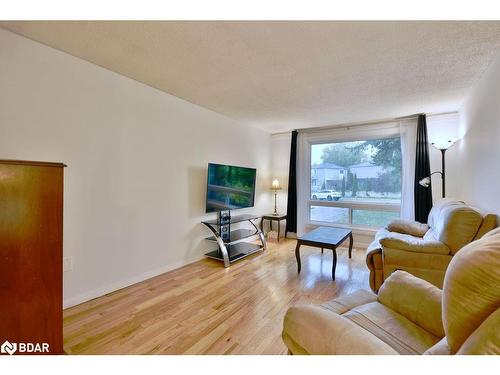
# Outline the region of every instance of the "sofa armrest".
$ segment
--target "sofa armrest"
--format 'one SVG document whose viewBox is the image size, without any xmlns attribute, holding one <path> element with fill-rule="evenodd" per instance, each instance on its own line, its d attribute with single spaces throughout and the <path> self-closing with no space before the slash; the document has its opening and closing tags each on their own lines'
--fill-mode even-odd
<svg viewBox="0 0 500 375">
<path fill-rule="evenodd" d="M 438 337 L 444 337 L 445 335 L 442 319 L 442 311 L 441 307 L 442 291 L 438 288 L 426 281 L 418 278 L 404 271 L 395 271 L 386 279 L 379 290 L 378 297 L 379 302 L 404 316 L 416 324 Z"/>
<path fill-rule="evenodd" d="M 338 354 L 342 355 L 349 354 L 376 354 L 380 355 L 385 354 L 398 354 L 395 350 L 368 331 L 362 328 L 351 321 L 335 313 L 321 307 L 312 305 L 299 305 L 290 308 L 285 315 L 282 337 L 284 342 L 292 354 Z"/>
<path fill-rule="evenodd" d="M 389 232 L 386 236 L 379 239 L 380 244 L 385 247 L 414 252 L 432 254 L 439 254 L 446 255 L 450 253 L 450 249 L 442 242 L 435 240 L 426 240 L 422 238 L 409 235 Z"/>
<path fill-rule="evenodd" d="M 420 223 L 420 222 L 402 219 L 395 219 L 390 222 L 386 227 L 388 231 L 411 235 L 417 237 L 423 237 L 429 229 L 429 225 Z"/>
<path fill-rule="evenodd" d="M 368 246 L 366 256 L 366 263 L 369 270 L 369 280 L 370 288 L 376 293 L 382 284 L 384 279 L 383 274 L 383 269 L 382 248 L 378 240 L 375 240 Z"/>
</svg>

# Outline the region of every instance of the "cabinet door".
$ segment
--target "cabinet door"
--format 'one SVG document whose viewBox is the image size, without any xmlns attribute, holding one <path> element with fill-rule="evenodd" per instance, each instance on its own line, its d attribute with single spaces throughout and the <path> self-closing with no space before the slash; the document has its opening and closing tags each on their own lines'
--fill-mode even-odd
<svg viewBox="0 0 500 375">
<path fill-rule="evenodd" d="M 8 340 L 14 343 L 48 343 L 50 353 L 62 353 L 62 246 L 63 168 L 59 167 L 0 163 L 0 341 Z"/>
</svg>

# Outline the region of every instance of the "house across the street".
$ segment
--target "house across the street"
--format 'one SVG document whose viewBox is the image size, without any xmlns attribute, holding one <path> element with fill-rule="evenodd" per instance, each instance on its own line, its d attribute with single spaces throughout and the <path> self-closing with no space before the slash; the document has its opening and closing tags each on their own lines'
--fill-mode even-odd
<svg viewBox="0 0 500 375">
<path fill-rule="evenodd" d="M 339 190 L 344 176 L 348 179 L 347 173 L 356 176 L 358 180 L 375 179 L 379 177 L 384 171 L 383 167 L 367 162 L 359 163 L 351 166 L 343 167 L 332 163 L 327 162 L 319 164 L 314 164 L 311 168 L 311 191 L 315 192 L 321 190 L 330 189 Z"/>
</svg>

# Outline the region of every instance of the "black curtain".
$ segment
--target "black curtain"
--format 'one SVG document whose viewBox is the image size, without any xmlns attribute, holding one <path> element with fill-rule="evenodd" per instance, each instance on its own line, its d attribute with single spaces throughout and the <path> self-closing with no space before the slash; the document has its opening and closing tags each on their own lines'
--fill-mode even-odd
<svg viewBox="0 0 500 375">
<path fill-rule="evenodd" d="M 420 185 L 418 181 L 430 175 L 429 147 L 428 142 L 426 119 L 426 115 L 419 115 L 418 118 L 417 130 L 416 153 L 415 171 L 414 192 L 415 220 L 423 223 L 427 223 L 428 215 L 432 207 L 432 188 L 430 184 L 427 188 Z"/>
<path fill-rule="evenodd" d="M 291 232 L 296 233 L 297 229 L 297 191 L 296 170 L 297 148 L 297 136 L 298 132 L 295 130 L 292 132 L 290 154 L 289 174 L 288 187 L 287 212 L 286 228 L 286 232 Z"/>
</svg>

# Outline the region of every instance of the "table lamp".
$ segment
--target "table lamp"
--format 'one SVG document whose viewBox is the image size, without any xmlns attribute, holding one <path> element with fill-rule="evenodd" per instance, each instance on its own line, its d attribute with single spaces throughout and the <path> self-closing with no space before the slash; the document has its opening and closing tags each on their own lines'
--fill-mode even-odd
<svg viewBox="0 0 500 375">
<path fill-rule="evenodd" d="M 281 188 L 280 183 L 278 179 L 276 178 L 275 177 L 272 181 L 271 190 L 274 191 L 275 199 L 274 198 L 275 203 L 274 207 L 274 211 L 273 215 L 278 215 L 277 208 L 277 191 L 282 189 Z"/>
</svg>

